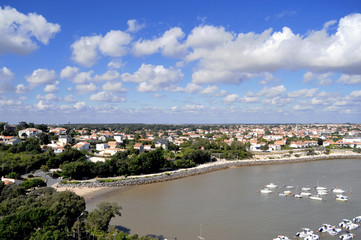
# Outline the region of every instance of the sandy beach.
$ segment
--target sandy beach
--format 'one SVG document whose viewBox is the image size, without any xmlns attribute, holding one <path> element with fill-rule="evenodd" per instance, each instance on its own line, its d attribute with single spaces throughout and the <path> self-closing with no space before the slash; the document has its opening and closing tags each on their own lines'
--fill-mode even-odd
<svg viewBox="0 0 361 240">
<path fill-rule="evenodd" d="M 361 158 L 361 154 L 358 154 L 351 151 L 336 151 L 329 154 L 330 155 L 321 154 L 313 156 L 307 156 L 289 157 L 285 158 L 283 154 L 272 153 L 266 154 L 256 154 L 252 159 L 234 160 L 231 161 L 227 160 L 220 160 L 213 162 L 200 165 L 193 168 L 186 169 L 182 169 L 160 173 L 134 176 L 128 176 L 126 179 L 122 176 L 102 179 L 98 178 L 84 181 L 80 181 L 76 184 L 61 184 L 53 187 L 58 191 L 71 191 L 82 197 L 91 199 L 97 196 L 95 195 L 110 191 L 115 188 L 160 182 L 173 180 L 181 178 L 205 173 L 218 170 L 234 167 L 238 167 L 273 164 L 283 164 L 310 161 L 315 161 L 333 159 L 340 159 Z M 111 180 L 110 182 L 101 180 Z"/>
</svg>

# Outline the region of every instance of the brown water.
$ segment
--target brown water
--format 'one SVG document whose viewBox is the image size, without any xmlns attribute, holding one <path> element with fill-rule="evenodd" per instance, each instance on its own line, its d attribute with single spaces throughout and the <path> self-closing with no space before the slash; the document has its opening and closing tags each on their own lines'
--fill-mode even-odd
<svg viewBox="0 0 361 240">
<path fill-rule="evenodd" d="M 129 229 L 131 234 L 163 236 L 168 239 L 187 240 L 197 239 L 202 224 L 203 236 L 206 240 L 233 239 L 249 240 L 254 239 L 260 240 L 273 239 L 280 234 L 287 235 L 290 239 L 305 226 L 315 231 L 324 223 L 336 225 L 344 218 L 352 218 L 361 214 L 361 160 L 329 160 L 303 163 L 234 168 L 168 182 L 133 187 L 126 189 L 116 189 L 88 201 L 87 206 L 88 210 L 94 209 L 97 202 L 104 201 L 116 201 L 123 207 L 122 216 L 112 220 L 111 224 L 121 226 Z M 339 202 L 334 199 L 335 194 L 327 195 L 327 200 L 322 202 L 303 198 L 283 197 L 273 194 L 268 195 L 260 194 L 259 190 L 270 181 L 278 185 L 293 185 L 300 188 L 306 186 L 314 187 L 318 184 L 332 189 L 337 186 L 347 191 L 351 189 L 350 202 Z M 361 239 L 361 230 L 351 231 L 356 234 L 356 239 Z M 331 237 L 327 234 L 324 239 L 338 239 L 338 237 Z M 284 187 L 276 190 L 283 191 Z"/>
</svg>

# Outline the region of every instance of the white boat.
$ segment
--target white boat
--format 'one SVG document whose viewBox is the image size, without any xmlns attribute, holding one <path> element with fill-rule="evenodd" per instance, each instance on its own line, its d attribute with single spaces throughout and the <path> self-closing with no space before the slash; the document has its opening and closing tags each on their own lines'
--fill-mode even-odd
<svg viewBox="0 0 361 240">
<path fill-rule="evenodd" d="M 304 238 L 304 240 L 319 240 L 319 236 L 315 234 L 310 234 L 310 235 Z"/>
<path fill-rule="evenodd" d="M 293 192 L 289 190 L 285 190 L 284 193 L 285 194 L 291 194 Z"/>
<path fill-rule="evenodd" d="M 331 191 L 334 193 L 342 193 L 340 194 L 345 193 L 345 191 L 341 189 L 336 187 L 336 188 Z"/>
<path fill-rule="evenodd" d="M 354 235 L 355 234 L 349 233 L 344 233 L 346 234 L 342 234 L 339 238 L 342 240 L 346 240 L 353 239 Z"/>
<path fill-rule="evenodd" d="M 262 189 L 260 192 L 263 193 L 268 194 L 273 192 L 267 188 Z"/>
<path fill-rule="evenodd" d="M 350 224 L 353 224 L 351 220 L 347 219 L 343 219 L 339 224 L 340 227 L 345 227 Z"/>
<path fill-rule="evenodd" d="M 295 194 L 294 197 L 297 198 L 301 198 L 304 197 L 300 194 Z"/>
<path fill-rule="evenodd" d="M 337 195 L 336 200 L 345 202 L 349 200 L 347 196 L 341 195 Z"/>
<path fill-rule="evenodd" d="M 348 225 L 344 228 L 347 230 L 353 230 L 359 228 L 359 225 L 354 223 L 352 223 Z"/>
<path fill-rule="evenodd" d="M 277 236 L 279 237 L 272 239 L 275 240 L 290 240 L 287 236 L 281 235 Z"/>
<path fill-rule="evenodd" d="M 341 230 L 343 229 L 334 227 L 327 232 L 332 236 L 334 236 L 339 234 L 343 231 Z"/>
<path fill-rule="evenodd" d="M 333 228 L 334 227 L 328 224 L 324 224 L 317 230 L 320 232 L 327 232 Z"/>
<path fill-rule="evenodd" d="M 308 187 L 304 187 L 300 189 L 303 191 L 310 191 L 310 188 Z"/>
<path fill-rule="evenodd" d="M 317 193 L 317 195 L 327 195 L 328 194 L 327 190 L 318 190 Z"/>
<path fill-rule="evenodd" d="M 265 186 L 268 188 L 274 188 L 279 187 L 273 183 L 270 183 Z"/>
<path fill-rule="evenodd" d="M 295 187 L 293 186 L 289 185 L 284 188 L 288 189 L 293 189 Z"/>
<path fill-rule="evenodd" d="M 312 194 L 308 192 L 301 192 L 300 195 L 303 196 L 311 196 Z"/>
<path fill-rule="evenodd" d="M 304 238 L 309 236 L 314 233 L 313 231 L 308 228 L 303 228 L 301 232 L 297 232 L 296 235 L 297 237 Z"/>
<path fill-rule="evenodd" d="M 284 193 L 279 193 L 278 195 L 280 196 L 284 196 L 285 197 L 290 196 L 288 194 Z"/>
<path fill-rule="evenodd" d="M 360 223 L 361 221 L 361 216 L 356 216 L 358 217 L 353 218 L 353 222 L 358 223 Z"/>
<path fill-rule="evenodd" d="M 316 189 L 317 191 L 322 190 L 327 190 L 327 188 L 325 187 L 317 186 Z"/>
<path fill-rule="evenodd" d="M 322 201 L 322 198 L 316 195 L 311 196 L 309 198 L 313 200 L 317 200 Z"/>
</svg>

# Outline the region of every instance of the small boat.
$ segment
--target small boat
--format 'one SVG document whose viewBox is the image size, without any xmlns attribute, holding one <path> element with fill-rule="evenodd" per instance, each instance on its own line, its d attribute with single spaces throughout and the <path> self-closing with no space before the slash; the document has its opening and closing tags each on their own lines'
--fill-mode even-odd
<svg viewBox="0 0 361 240">
<path fill-rule="evenodd" d="M 267 193 L 272 193 L 272 191 L 267 188 L 262 189 L 260 192 L 262 193 L 269 194 Z"/>
<path fill-rule="evenodd" d="M 274 188 L 279 187 L 273 183 L 269 183 L 269 184 L 265 186 L 268 188 Z"/>
<path fill-rule="evenodd" d="M 293 186 L 289 185 L 284 188 L 288 189 L 293 189 L 295 187 Z"/>
<path fill-rule="evenodd" d="M 288 194 L 284 193 L 279 193 L 278 195 L 280 196 L 284 196 L 285 197 L 290 196 Z"/>
<path fill-rule="evenodd" d="M 285 190 L 284 193 L 285 194 L 291 194 L 293 192 L 289 190 Z"/>
<path fill-rule="evenodd" d="M 303 196 L 311 196 L 311 193 L 307 192 L 301 192 L 300 195 Z"/>
<path fill-rule="evenodd" d="M 300 194 L 295 194 L 294 197 L 297 198 L 301 198 L 304 197 Z"/>
<path fill-rule="evenodd" d="M 315 234 L 310 234 L 310 235 L 304 238 L 304 240 L 319 240 L 319 236 Z"/>
<path fill-rule="evenodd" d="M 341 193 L 341 194 L 345 192 L 345 191 L 341 189 L 336 187 L 336 188 L 331 191 L 334 193 Z"/>
<path fill-rule="evenodd" d="M 327 190 L 319 190 L 318 192 L 317 190 L 317 195 L 327 195 L 328 194 Z"/>
<path fill-rule="evenodd" d="M 281 235 L 277 236 L 279 237 L 272 239 L 275 240 L 290 240 L 287 236 Z"/>
<path fill-rule="evenodd" d="M 342 234 L 339 238 L 342 240 L 346 240 L 353 239 L 354 235 L 355 234 L 349 233 L 344 233 L 346 234 Z"/>
<path fill-rule="evenodd" d="M 303 191 L 310 191 L 310 188 L 308 187 L 304 187 L 300 189 Z"/>
<path fill-rule="evenodd" d="M 324 224 L 317 230 L 320 232 L 327 232 L 333 228 L 334 227 L 328 224 Z"/>
<path fill-rule="evenodd" d="M 308 228 L 302 228 L 302 231 L 301 232 L 297 232 L 296 235 L 297 237 L 304 238 L 309 236 L 314 233 L 313 231 Z"/>
<path fill-rule="evenodd" d="M 349 200 L 347 196 L 341 195 L 337 195 L 336 200 L 345 202 Z"/>
<path fill-rule="evenodd" d="M 345 227 L 350 224 L 354 224 L 353 223 L 351 220 L 347 219 L 343 219 L 339 224 L 340 227 Z"/>
<path fill-rule="evenodd" d="M 325 187 L 317 186 L 316 189 L 317 191 L 322 190 L 327 190 L 327 188 Z"/>
<path fill-rule="evenodd" d="M 360 223 L 361 221 L 361 216 L 356 216 L 358 217 L 353 218 L 353 222 L 358 223 Z"/>
<path fill-rule="evenodd" d="M 332 236 L 334 236 L 339 234 L 343 231 L 341 230 L 343 229 L 334 227 L 327 232 Z"/>
<path fill-rule="evenodd" d="M 357 224 L 352 223 L 348 225 L 344 228 L 347 230 L 353 230 L 359 228 L 359 225 Z"/>
<path fill-rule="evenodd" d="M 311 196 L 309 198 L 313 200 L 318 200 L 322 201 L 322 198 L 316 195 Z"/>
</svg>

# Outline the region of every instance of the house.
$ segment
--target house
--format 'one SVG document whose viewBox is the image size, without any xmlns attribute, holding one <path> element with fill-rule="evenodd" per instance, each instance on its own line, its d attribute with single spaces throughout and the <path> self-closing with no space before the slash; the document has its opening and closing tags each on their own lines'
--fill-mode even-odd
<svg viewBox="0 0 361 240">
<path fill-rule="evenodd" d="M 72 147 L 78 150 L 83 150 L 87 151 L 90 150 L 90 144 L 87 142 L 80 142 L 76 144 Z"/>
<path fill-rule="evenodd" d="M 114 135 L 114 138 L 116 142 L 122 143 L 123 141 L 123 136 L 121 135 Z"/>
<path fill-rule="evenodd" d="M 152 150 L 151 146 L 153 145 L 144 145 L 144 150 L 147 151 L 151 151 Z"/>
<path fill-rule="evenodd" d="M 110 155 L 111 156 L 117 153 L 117 152 L 121 152 L 126 151 L 126 149 L 114 148 L 106 148 L 104 151 L 104 155 L 108 155 L 108 156 Z"/>
<path fill-rule="evenodd" d="M 51 128 L 49 131 L 49 133 L 54 133 L 56 135 L 63 135 L 67 133 L 67 129 L 65 128 Z"/>
<path fill-rule="evenodd" d="M 5 185 L 15 184 L 13 183 L 15 183 L 15 179 L 2 177 L 1 179 L 2 183 L 3 181 Z"/>
<path fill-rule="evenodd" d="M 140 153 L 143 153 L 144 151 L 144 145 L 141 143 L 135 143 L 134 148 L 134 149 L 138 149 Z"/>
<path fill-rule="evenodd" d="M 96 144 L 96 150 L 99 151 L 103 151 L 107 148 L 109 148 L 109 145 L 106 143 L 102 143 L 100 144 Z"/>
<path fill-rule="evenodd" d="M 24 138 L 25 135 L 27 138 L 34 137 L 41 133 L 42 133 L 42 131 L 38 129 L 34 128 L 26 128 L 28 129 L 20 130 L 19 133 L 20 134 L 18 134 L 20 138 Z"/>
<path fill-rule="evenodd" d="M 61 143 L 59 144 L 63 146 L 67 144 L 72 143 L 72 137 L 68 135 L 59 135 L 58 140 L 59 143 Z"/>
<path fill-rule="evenodd" d="M 111 148 L 118 148 L 119 147 L 119 143 L 116 141 L 108 141 L 108 143 L 107 143 L 110 149 Z"/>
<path fill-rule="evenodd" d="M 0 136 L 0 140 L 1 139 L 3 140 L 3 144 L 6 145 L 14 145 L 20 143 L 21 141 L 14 136 Z"/>
<path fill-rule="evenodd" d="M 154 142 L 156 148 L 160 147 L 166 150 L 167 150 L 169 145 L 169 141 L 165 139 L 158 139 L 154 141 Z"/>
</svg>

